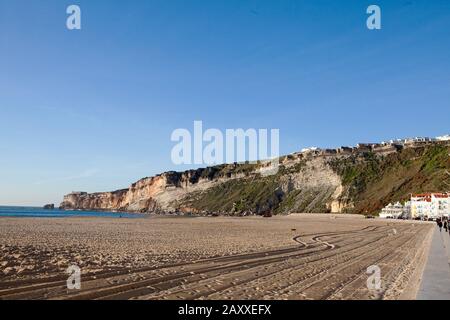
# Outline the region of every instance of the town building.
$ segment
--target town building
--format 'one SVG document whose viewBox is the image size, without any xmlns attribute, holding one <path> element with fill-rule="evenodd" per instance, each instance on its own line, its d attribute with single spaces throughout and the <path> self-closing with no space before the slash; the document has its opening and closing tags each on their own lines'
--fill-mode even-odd
<svg viewBox="0 0 450 320">
<path fill-rule="evenodd" d="M 308 147 L 310 148 L 305 148 L 301 149 L 301 152 L 304 153 L 309 153 L 314 152 L 322 150 L 321 149 L 317 147 Z"/>
<path fill-rule="evenodd" d="M 353 148 L 351 147 L 342 146 L 342 147 L 337 149 L 337 153 L 340 154 L 351 154 L 353 152 Z"/>
<path fill-rule="evenodd" d="M 411 195 L 411 218 L 416 219 L 433 219 L 445 217 L 449 217 L 450 211 L 450 193 L 424 193 L 422 194 L 415 194 Z"/>
<path fill-rule="evenodd" d="M 405 208 L 404 207 L 400 202 L 396 202 L 398 203 L 392 204 L 391 203 L 384 208 L 382 210 L 380 214 L 380 218 L 393 219 L 395 219 L 402 218 L 404 213 Z"/>
<path fill-rule="evenodd" d="M 407 201 L 404 205 L 403 207 L 403 211 L 402 218 L 406 219 L 410 219 L 412 218 L 411 213 L 411 201 Z"/>
<path fill-rule="evenodd" d="M 436 136 L 436 140 L 439 141 L 449 141 L 450 139 L 450 135 L 446 135 L 437 137 Z"/>
<path fill-rule="evenodd" d="M 420 194 L 411 194 L 411 200 L 405 203 L 404 205 L 399 202 L 393 204 L 391 203 L 381 210 L 380 218 L 387 218 L 396 219 L 400 218 L 405 219 L 416 219 L 427 220 L 431 219 L 434 220 L 438 218 L 450 217 L 450 193 L 424 193 Z"/>
</svg>

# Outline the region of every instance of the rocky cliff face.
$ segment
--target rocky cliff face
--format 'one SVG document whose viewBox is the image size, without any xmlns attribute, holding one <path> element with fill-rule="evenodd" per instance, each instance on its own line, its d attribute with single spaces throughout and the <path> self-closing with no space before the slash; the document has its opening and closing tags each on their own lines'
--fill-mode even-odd
<svg viewBox="0 0 450 320">
<path fill-rule="evenodd" d="M 174 212 L 181 208 L 173 206 L 173 202 L 181 199 L 193 191 L 198 191 L 206 189 L 225 180 L 238 178 L 242 175 L 237 170 L 233 172 L 234 165 L 192 170 L 180 173 L 178 172 L 168 172 L 152 177 L 144 178 L 133 184 L 127 189 L 120 190 L 112 192 L 102 192 L 89 194 L 85 192 L 74 192 L 65 196 L 60 206 L 63 209 L 88 210 L 105 210 L 139 212 Z"/>
<path fill-rule="evenodd" d="M 372 213 L 394 200 L 404 200 L 410 192 L 433 191 L 444 191 L 450 165 L 448 154 L 450 150 L 448 143 L 432 144 L 410 147 L 377 152 L 364 149 L 338 154 L 327 152 L 316 152 L 298 153 L 280 158 L 280 166 L 277 174 L 269 176 L 260 175 L 261 164 L 238 164 L 224 165 L 183 172 L 169 172 L 152 177 L 142 179 L 123 190 L 91 194 L 79 192 L 66 195 L 60 207 L 64 209 L 125 211 L 147 213 L 178 212 L 232 214 L 236 215 L 251 214 L 306 212 L 339 212 Z"/>
</svg>

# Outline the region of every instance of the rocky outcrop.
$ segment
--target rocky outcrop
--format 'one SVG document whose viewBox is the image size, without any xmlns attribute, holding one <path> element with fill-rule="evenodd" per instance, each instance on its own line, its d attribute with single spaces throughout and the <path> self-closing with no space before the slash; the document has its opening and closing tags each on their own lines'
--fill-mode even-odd
<svg viewBox="0 0 450 320">
<path fill-rule="evenodd" d="M 53 204 L 47 204 L 43 206 L 43 209 L 46 210 L 51 210 L 55 209 L 55 205 Z"/>
<path fill-rule="evenodd" d="M 184 172 L 168 172 L 152 177 L 144 178 L 133 184 L 127 189 L 110 192 L 93 193 L 91 194 L 84 192 L 74 192 L 65 196 L 60 206 L 61 209 L 72 210 L 105 210 L 139 212 L 173 212 L 179 210 L 180 208 L 173 206 L 173 202 L 181 199 L 191 192 L 207 189 L 216 184 L 220 183 L 224 180 L 240 178 L 243 174 L 235 170 L 236 165 L 225 165 L 215 167 L 195 170 L 191 170 Z"/>
<path fill-rule="evenodd" d="M 280 205 L 286 195 L 294 191 L 299 191 L 297 195 L 290 200 L 292 204 L 288 211 L 293 210 L 313 194 L 323 198 L 317 206 L 325 210 L 331 206 L 323 203 L 332 201 L 331 196 L 337 197 L 340 186 L 340 178 L 326 162 L 323 158 L 314 158 L 306 161 L 300 157 L 283 162 L 277 175 L 264 177 L 260 174 L 261 164 L 239 164 L 225 165 L 183 172 L 168 172 L 152 177 L 144 178 L 133 184 L 129 188 L 112 192 L 95 193 L 89 194 L 85 192 L 74 192 L 65 196 L 60 207 L 67 210 L 111 210 L 135 212 L 167 212 L 222 213 L 230 212 L 241 213 L 245 211 L 258 214 L 275 210 L 276 206 Z M 246 189 L 232 197 L 223 197 L 220 193 L 220 187 L 228 187 L 236 189 L 242 188 L 253 189 L 253 193 L 261 193 L 259 201 L 252 206 L 247 206 L 240 197 L 245 195 Z M 225 205 L 208 205 L 208 199 L 217 195 Z M 314 210 L 311 206 L 305 205 L 303 210 Z M 270 184 L 275 190 L 266 190 Z M 232 207 L 235 202 L 240 202 L 237 206 Z"/>
<path fill-rule="evenodd" d="M 61 205 L 61 209 L 82 210 L 97 210 L 164 213 L 185 212 L 203 214 L 232 214 L 236 215 L 259 214 L 280 214 L 296 212 L 331 212 L 372 213 L 381 208 L 389 202 L 403 200 L 412 192 L 433 191 L 443 191 L 448 176 L 445 172 L 450 169 L 448 154 L 450 150 L 449 143 L 438 143 L 406 148 L 383 150 L 377 153 L 360 147 L 360 152 L 317 152 L 297 153 L 281 157 L 279 169 L 276 174 L 267 176 L 260 174 L 264 164 L 231 164 L 181 172 L 167 172 L 157 176 L 144 178 L 133 184 L 128 188 L 112 192 L 93 193 L 75 192 L 65 196 Z"/>
</svg>

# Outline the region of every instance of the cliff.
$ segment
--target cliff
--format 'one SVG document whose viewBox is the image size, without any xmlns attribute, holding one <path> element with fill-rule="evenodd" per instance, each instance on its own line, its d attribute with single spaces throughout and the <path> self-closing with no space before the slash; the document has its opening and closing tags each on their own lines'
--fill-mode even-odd
<svg viewBox="0 0 450 320">
<path fill-rule="evenodd" d="M 391 201 L 406 200 L 410 193 L 430 191 L 431 192 L 450 190 L 450 162 L 449 157 L 450 143 L 446 141 L 421 143 L 405 146 L 372 146 L 362 145 L 357 148 L 342 148 L 335 150 L 319 150 L 297 153 L 281 157 L 279 170 L 277 174 L 270 176 L 264 176 L 259 173 L 264 164 L 229 164 L 182 172 L 168 172 L 152 177 L 144 178 L 133 184 L 129 188 L 112 192 L 92 193 L 77 192 L 66 195 L 61 205 L 61 209 L 92 210 L 168 213 L 181 212 L 203 214 L 207 213 L 240 215 L 273 213 L 282 214 L 297 212 L 328 212 L 375 213 Z"/>
</svg>

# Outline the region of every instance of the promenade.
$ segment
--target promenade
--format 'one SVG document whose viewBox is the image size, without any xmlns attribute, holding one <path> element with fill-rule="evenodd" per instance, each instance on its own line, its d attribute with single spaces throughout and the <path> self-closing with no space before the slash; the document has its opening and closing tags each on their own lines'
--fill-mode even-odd
<svg viewBox="0 0 450 320">
<path fill-rule="evenodd" d="M 436 225 L 433 236 L 430 251 L 423 275 L 421 286 L 417 295 L 417 300 L 450 300 L 450 236 L 448 232 L 446 233 L 443 228 L 441 233 Z"/>
</svg>

